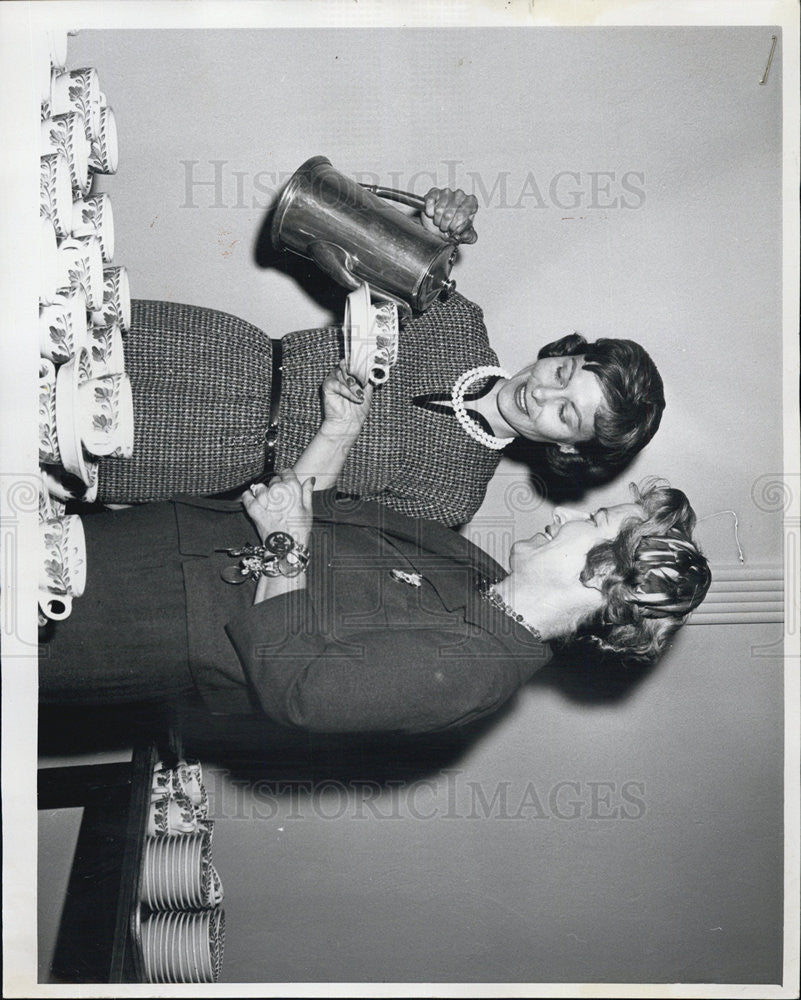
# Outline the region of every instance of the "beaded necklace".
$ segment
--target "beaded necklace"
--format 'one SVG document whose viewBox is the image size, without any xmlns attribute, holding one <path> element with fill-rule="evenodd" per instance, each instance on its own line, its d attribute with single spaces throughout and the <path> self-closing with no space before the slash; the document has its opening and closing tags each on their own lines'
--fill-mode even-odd
<svg viewBox="0 0 801 1000">
<path fill-rule="evenodd" d="M 502 439 L 486 432 L 468 415 L 464 402 L 464 396 L 469 386 L 481 378 L 496 375 L 508 379 L 509 375 L 502 369 L 496 366 L 481 366 L 468 371 L 459 377 L 454 385 L 451 396 L 451 400 L 456 418 L 466 433 L 471 437 L 486 447 L 493 450 L 500 450 L 507 446 L 515 438 L 511 437 Z"/>
<path fill-rule="evenodd" d="M 542 637 L 540 631 L 524 619 L 523 615 L 519 613 L 499 595 L 492 584 L 486 583 L 480 587 L 480 596 L 493 606 L 505 614 L 532 634 L 536 639 L 541 641 Z"/>
</svg>

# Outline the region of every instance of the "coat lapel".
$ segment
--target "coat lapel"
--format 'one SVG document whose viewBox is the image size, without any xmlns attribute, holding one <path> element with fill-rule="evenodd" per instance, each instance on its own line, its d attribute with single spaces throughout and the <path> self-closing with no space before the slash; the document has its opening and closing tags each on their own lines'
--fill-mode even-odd
<svg viewBox="0 0 801 1000">
<path fill-rule="evenodd" d="M 468 620 L 476 620 L 475 601 L 477 577 L 496 580 L 506 575 L 504 569 L 484 551 L 450 528 L 426 519 L 412 518 L 383 505 L 353 497 L 338 496 L 334 490 L 314 494 L 314 508 L 315 520 L 325 520 L 336 523 L 347 523 L 376 528 L 388 536 L 411 545 L 413 551 L 419 551 L 421 558 L 417 564 L 413 554 L 407 557 L 436 590 L 448 610 L 465 607 Z"/>
</svg>

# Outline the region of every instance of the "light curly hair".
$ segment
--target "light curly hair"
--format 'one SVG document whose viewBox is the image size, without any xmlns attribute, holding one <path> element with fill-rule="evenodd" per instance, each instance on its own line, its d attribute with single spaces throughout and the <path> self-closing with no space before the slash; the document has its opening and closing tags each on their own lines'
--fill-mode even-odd
<svg viewBox="0 0 801 1000">
<path fill-rule="evenodd" d="M 696 516 L 685 494 L 662 479 L 652 478 L 631 487 L 634 498 L 644 511 L 644 519 L 627 519 L 614 539 L 597 544 L 589 552 L 580 578 L 584 584 L 594 578 L 601 578 L 602 606 L 580 624 L 576 634 L 566 639 L 563 645 L 590 647 L 602 655 L 611 655 L 628 663 L 651 663 L 659 657 L 676 631 L 707 594 L 711 581 L 709 564 L 692 538 Z"/>
</svg>

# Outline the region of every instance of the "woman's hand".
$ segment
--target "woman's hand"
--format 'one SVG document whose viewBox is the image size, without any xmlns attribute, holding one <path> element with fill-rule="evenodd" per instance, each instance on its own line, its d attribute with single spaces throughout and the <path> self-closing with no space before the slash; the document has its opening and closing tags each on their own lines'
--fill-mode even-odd
<svg viewBox="0 0 801 1000">
<path fill-rule="evenodd" d="M 345 361 L 341 360 L 324 381 L 322 385 L 324 427 L 346 433 L 358 434 L 368 414 L 372 398 L 373 386 L 369 383 L 363 388 L 357 379 L 347 371 Z"/>
<path fill-rule="evenodd" d="M 448 238 L 455 238 L 459 243 L 474 244 L 478 238 L 472 223 L 478 209 L 477 199 L 472 195 L 468 195 L 461 189 L 452 190 L 448 188 L 441 189 L 434 187 L 427 192 L 422 219 L 426 228 Z"/>
<path fill-rule="evenodd" d="M 313 521 L 312 505 L 313 477 L 307 478 L 302 484 L 292 468 L 276 474 L 268 487 L 261 483 L 254 484 L 241 497 L 246 511 L 256 527 L 262 543 L 270 533 L 278 531 L 285 532 L 293 537 L 296 543 L 307 545 Z"/>
<path fill-rule="evenodd" d="M 325 380 L 322 387 L 324 418 L 319 429 L 297 460 L 294 466 L 296 477 L 306 480 L 314 476 L 314 488 L 322 491 L 335 485 L 349 453 L 359 434 L 369 410 L 373 389 L 371 385 L 362 388 L 352 375 L 348 374 L 343 360 Z"/>
</svg>

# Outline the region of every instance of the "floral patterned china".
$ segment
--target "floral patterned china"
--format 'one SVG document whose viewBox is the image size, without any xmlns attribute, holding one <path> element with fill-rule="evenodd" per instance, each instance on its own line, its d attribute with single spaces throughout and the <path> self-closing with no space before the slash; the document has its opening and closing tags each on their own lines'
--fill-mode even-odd
<svg viewBox="0 0 801 1000">
<path fill-rule="evenodd" d="M 68 361 L 87 344 L 87 310 L 85 294 L 82 288 L 78 287 L 54 296 L 54 302 L 39 305 L 39 336 L 40 354 L 58 364 Z"/>
<path fill-rule="evenodd" d="M 149 836 L 162 836 L 197 832 L 197 823 L 192 804 L 185 795 L 169 795 L 151 803 L 149 812 L 147 832 Z"/>
<path fill-rule="evenodd" d="M 59 290 L 72 287 L 82 287 L 86 295 L 88 309 L 98 309 L 102 305 L 103 289 L 103 277 L 102 250 L 100 240 L 97 236 L 72 237 L 58 241 L 58 247 L 55 261 L 57 286 Z"/>
<path fill-rule="evenodd" d="M 197 913 L 181 912 L 152 914 L 141 922 L 141 941 L 147 981 L 153 983 L 217 983 L 221 969 L 224 934 L 224 913 L 218 908 Z"/>
<path fill-rule="evenodd" d="M 131 321 L 131 299 L 129 282 L 127 270 L 124 266 L 103 267 L 103 289 L 102 304 L 99 308 L 92 307 L 91 320 L 96 326 L 107 326 L 115 323 L 119 325 L 123 334 L 129 332 Z"/>
<path fill-rule="evenodd" d="M 83 450 L 94 456 L 107 456 L 118 450 L 127 457 L 133 452 L 133 404 L 130 382 L 126 374 L 93 375 L 88 352 L 84 351 L 79 357 L 61 367 L 57 375 L 56 412 L 63 465 L 70 471 L 85 481 L 86 459 Z"/>
<path fill-rule="evenodd" d="M 388 379 L 390 366 L 397 359 L 398 319 L 397 307 L 393 302 L 375 306 L 371 303 L 370 286 L 364 281 L 359 287 L 348 295 L 346 299 L 343 328 L 345 347 L 345 357 L 349 371 L 364 384 L 369 380 L 373 385 L 380 385 Z"/>
<path fill-rule="evenodd" d="M 202 907 L 209 894 L 209 887 L 212 883 L 209 838 L 206 833 L 185 833 L 146 838 L 143 863 L 142 900 L 152 910 L 164 910 Z"/>
<path fill-rule="evenodd" d="M 39 524 L 42 548 L 42 562 L 40 567 L 39 608 L 49 618 L 60 620 L 67 617 L 71 610 L 72 598 L 82 596 L 86 582 L 86 551 L 84 531 L 80 517 L 75 515 L 45 519 Z"/>
<path fill-rule="evenodd" d="M 59 463 L 61 456 L 57 432 L 56 409 L 56 370 L 52 362 L 46 358 L 40 358 L 39 371 L 39 404 L 38 408 L 39 426 L 39 458 L 40 462 L 55 464 Z"/>
<path fill-rule="evenodd" d="M 40 151 L 43 156 L 61 151 L 66 157 L 70 171 L 71 187 L 82 193 L 87 192 L 90 184 L 89 166 L 90 144 L 87 138 L 83 119 L 77 112 L 70 112 L 66 114 L 45 119 L 40 123 L 41 141 Z"/>
<path fill-rule="evenodd" d="M 51 75 L 50 106 L 51 116 L 76 112 L 81 116 L 86 126 L 88 139 L 99 128 L 100 106 L 100 91 L 99 78 L 95 68 L 85 67 L 66 72 L 53 71 Z"/>
<path fill-rule="evenodd" d="M 107 106 L 99 108 L 97 130 L 91 133 L 91 144 L 89 156 L 89 166 L 92 171 L 103 174 L 115 174 L 118 166 L 118 140 L 116 118 L 112 109 Z"/>
<path fill-rule="evenodd" d="M 69 164 L 63 150 L 41 156 L 40 161 L 40 217 L 51 221 L 56 235 L 64 237 L 69 235 L 72 222 L 72 188 Z"/>
<path fill-rule="evenodd" d="M 76 200 L 72 203 L 71 234 L 75 236 L 97 236 L 100 240 L 103 263 L 110 263 L 114 254 L 114 224 L 111 200 L 107 194 L 102 193 Z"/>
<path fill-rule="evenodd" d="M 114 374 L 120 374 L 124 372 L 124 352 L 122 335 L 118 324 L 114 324 L 105 327 L 89 326 L 87 338 L 87 346 L 90 352 L 92 373 L 95 376 Z"/>
</svg>

